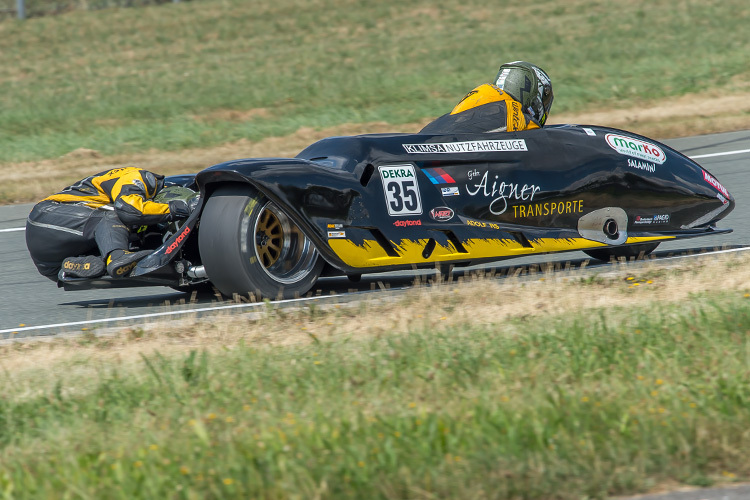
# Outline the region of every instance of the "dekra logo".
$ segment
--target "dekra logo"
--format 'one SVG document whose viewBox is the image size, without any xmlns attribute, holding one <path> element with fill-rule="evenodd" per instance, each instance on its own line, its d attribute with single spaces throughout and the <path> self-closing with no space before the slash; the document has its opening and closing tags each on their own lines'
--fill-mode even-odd
<svg viewBox="0 0 750 500">
<path fill-rule="evenodd" d="M 384 169 L 380 172 L 382 172 L 383 178 L 387 179 L 396 178 L 410 178 L 414 177 L 412 171 L 405 169 Z"/>
</svg>

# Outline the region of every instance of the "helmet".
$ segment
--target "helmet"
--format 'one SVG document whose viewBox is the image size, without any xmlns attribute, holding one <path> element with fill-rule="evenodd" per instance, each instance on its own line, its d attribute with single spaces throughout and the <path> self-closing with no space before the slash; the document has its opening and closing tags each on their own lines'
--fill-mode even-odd
<svg viewBox="0 0 750 500">
<path fill-rule="evenodd" d="M 146 192 L 147 197 L 152 199 L 155 195 L 159 193 L 164 186 L 165 180 L 165 176 L 153 173 L 148 171 L 142 170 L 141 172 L 141 176 L 145 182 Z"/>
<path fill-rule="evenodd" d="M 495 80 L 494 85 L 508 94 L 522 104 L 524 110 L 528 112 L 542 127 L 546 121 L 553 101 L 551 81 L 546 72 L 537 66 L 523 61 L 516 61 L 501 65 Z"/>
</svg>

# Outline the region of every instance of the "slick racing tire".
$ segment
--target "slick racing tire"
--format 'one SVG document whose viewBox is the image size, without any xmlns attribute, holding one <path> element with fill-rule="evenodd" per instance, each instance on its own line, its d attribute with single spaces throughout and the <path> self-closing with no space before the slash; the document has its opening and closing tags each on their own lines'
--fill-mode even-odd
<svg viewBox="0 0 750 500">
<path fill-rule="evenodd" d="M 220 187 L 207 199 L 200 222 L 199 247 L 201 258 L 210 282 L 225 296 L 232 297 L 237 294 L 256 300 L 264 298 L 275 299 L 279 298 L 286 299 L 300 296 L 309 291 L 319 276 L 325 263 L 309 239 L 278 206 L 266 198 L 250 185 Z"/>
<path fill-rule="evenodd" d="M 612 259 L 617 260 L 620 258 L 624 258 L 629 260 L 633 258 L 641 258 L 646 256 L 652 252 L 658 247 L 659 243 L 645 243 L 633 245 L 613 247 L 588 250 L 584 250 L 584 253 L 595 259 L 608 262 Z"/>
</svg>

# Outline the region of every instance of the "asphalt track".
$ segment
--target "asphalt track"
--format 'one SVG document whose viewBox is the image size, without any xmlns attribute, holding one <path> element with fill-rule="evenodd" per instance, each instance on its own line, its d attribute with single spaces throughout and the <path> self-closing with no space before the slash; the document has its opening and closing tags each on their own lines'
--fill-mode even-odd
<svg viewBox="0 0 750 500">
<path fill-rule="evenodd" d="M 25 219 L 33 204 L 0 207 L 0 339 L 16 339 L 33 336 L 45 336 L 141 322 L 151 318 L 178 318 L 189 314 L 202 315 L 231 310 L 246 310 L 254 307 L 219 300 L 209 294 L 192 296 L 164 287 L 119 289 L 66 292 L 36 272 L 25 248 Z M 696 160 L 718 178 L 736 198 L 736 208 L 719 226 L 735 229 L 731 234 L 705 237 L 661 244 L 656 254 L 662 256 L 690 253 L 718 248 L 734 248 L 750 245 L 750 205 L 745 201 L 750 199 L 750 130 L 670 140 L 664 142 Z M 320 295 L 334 296 L 334 300 L 349 300 L 373 289 L 378 290 L 408 287 L 414 280 L 414 273 L 390 273 L 386 275 L 365 275 L 359 283 L 352 283 L 346 278 L 327 278 L 320 280 L 317 290 Z M 586 259 L 582 251 L 553 255 L 540 255 L 504 261 L 493 268 L 500 274 L 523 265 L 568 261 L 575 265 Z M 304 299 L 290 304 L 308 301 Z"/>
</svg>

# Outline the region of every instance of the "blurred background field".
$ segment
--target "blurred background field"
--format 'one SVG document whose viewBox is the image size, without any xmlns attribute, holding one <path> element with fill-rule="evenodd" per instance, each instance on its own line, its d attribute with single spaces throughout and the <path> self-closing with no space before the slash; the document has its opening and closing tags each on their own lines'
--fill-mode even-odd
<svg viewBox="0 0 750 500">
<path fill-rule="evenodd" d="M 285 136 L 306 127 L 318 130 L 349 124 L 386 123 L 392 131 L 416 132 L 418 125 L 449 110 L 470 88 L 491 80 L 502 61 L 525 59 L 543 66 L 553 78 L 556 96 L 551 121 L 577 113 L 645 109 L 672 103 L 686 95 L 699 98 L 679 105 L 696 108 L 696 115 L 712 114 L 712 98 L 737 97 L 723 112 L 737 115 L 732 128 L 747 123 L 750 109 L 744 96 L 750 86 L 748 67 L 750 7 L 745 0 L 705 1 L 570 1 L 544 0 L 522 5 L 506 1 L 491 2 L 443 0 L 357 2 L 350 0 L 279 0 L 272 2 L 237 0 L 199 0 L 128 8 L 58 9 L 63 13 L 19 21 L 8 15 L 0 23 L 0 108 L 0 165 L 56 158 L 83 147 L 107 155 L 213 147 L 235 141 Z M 683 118 L 672 121 L 671 135 L 695 133 Z M 27 10 L 32 14 L 43 5 L 64 4 L 27 0 Z M 64 5 L 99 7 L 94 0 Z"/>
<path fill-rule="evenodd" d="M 140 7 L 148 5 L 156 5 L 171 2 L 178 2 L 187 0 L 0 0 L 0 18 L 14 17 L 24 19 L 56 15 L 77 10 L 97 10 L 111 8 L 119 8 Z"/>
</svg>

